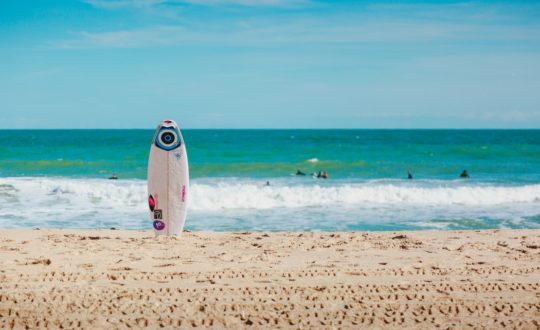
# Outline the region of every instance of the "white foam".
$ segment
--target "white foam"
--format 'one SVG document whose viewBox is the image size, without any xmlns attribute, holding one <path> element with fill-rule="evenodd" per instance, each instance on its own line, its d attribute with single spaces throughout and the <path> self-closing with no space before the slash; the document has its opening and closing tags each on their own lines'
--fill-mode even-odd
<svg viewBox="0 0 540 330">
<path fill-rule="evenodd" d="M 517 186 L 474 185 L 422 186 L 393 183 L 367 183 L 328 185 L 324 184 L 288 185 L 281 183 L 271 186 L 264 186 L 265 180 L 257 181 L 220 181 L 199 183 L 195 181 L 191 184 L 190 209 L 205 211 L 224 209 L 250 209 L 293 208 L 323 205 L 395 204 L 426 205 L 491 205 L 521 203 L 540 203 L 540 184 Z M 17 198 L 20 204 L 26 204 L 28 209 L 37 204 L 45 204 L 51 207 L 62 204 L 69 204 L 73 206 L 80 206 L 142 208 L 146 207 L 146 182 L 142 180 L 122 180 L 43 178 L 0 178 L 0 193 L 7 197 Z M 7 205 L 1 204 L 0 209 L 5 209 Z"/>
<path fill-rule="evenodd" d="M 319 162 L 319 159 L 317 158 L 313 158 L 306 160 L 306 161 L 310 163 L 315 163 Z"/>
<path fill-rule="evenodd" d="M 484 205 L 493 205 L 519 203 L 540 203 L 540 185 L 530 185 L 514 187 L 492 186 L 425 187 L 390 184 L 371 185 L 367 184 L 348 184 L 337 186 L 308 185 L 302 186 L 275 186 L 267 187 L 259 184 L 247 183 L 220 183 L 215 185 L 205 184 L 194 184 L 191 190 L 192 210 L 247 209 L 293 208 L 327 205 L 331 206 L 348 205 L 362 205 L 385 204 L 430 206 L 453 205 L 475 206 Z"/>
<path fill-rule="evenodd" d="M 189 212 L 216 213 L 223 211 L 261 211 L 270 210 L 303 213 L 295 210 L 301 208 L 327 212 L 329 216 L 342 209 L 370 210 L 375 218 L 379 214 L 383 217 L 385 212 L 394 210 L 397 215 L 406 209 L 411 218 L 423 213 L 428 219 L 436 208 L 442 214 L 476 208 L 505 210 L 508 214 L 517 216 L 540 214 L 540 184 L 515 186 L 462 184 L 453 182 L 445 184 L 438 183 L 406 184 L 398 182 L 336 183 L 324 182 L 314 184 L 311 179 L 299 184 L 292 181 L 273 181 L 273 186 L 264 186 L 265 179 L 260 181 L 208 179 L 193 181 L 190 188 Z M 35 220 L 76 222 L 75 226 L 90 227 L 86 221 L 105 224 L 109 221 L 120 221 L 126 224 L 147 222 L 147 203 L 146 180 L 120 180 L 49 178 L 0 178 L 0 227 L 7 227 L 31 223 Z"/>
</svg>

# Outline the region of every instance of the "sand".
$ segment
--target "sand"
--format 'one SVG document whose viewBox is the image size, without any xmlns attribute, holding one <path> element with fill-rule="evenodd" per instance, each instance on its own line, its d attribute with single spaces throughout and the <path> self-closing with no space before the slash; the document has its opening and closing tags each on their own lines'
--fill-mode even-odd
<svg viewBox="0 0 540 330">
<path fill-rule="evenodd" d="M 155 239 L 151 232 L 115 230 L 84 231 L 60 230 L 1 229 L 0 237 L 0 328 L 141 328 L 293 328 L 350 329 L 367 328 L 506 328 L 538 329 L 540 325 L 540 230 L 503 230 L 444 232 L 271 233 L 250 232 L 230 233 L 185 232 L 181 238 L 165 237 Z"/>
</svg>

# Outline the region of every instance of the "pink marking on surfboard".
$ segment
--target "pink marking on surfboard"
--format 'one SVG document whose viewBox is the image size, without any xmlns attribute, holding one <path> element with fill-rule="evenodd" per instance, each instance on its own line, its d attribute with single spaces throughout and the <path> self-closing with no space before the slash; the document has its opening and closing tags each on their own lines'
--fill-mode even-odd
<svg viewBox="0 0 540 330">
<path fill-rule="evenodd" d="M 185 185 L 183 185 L 182 190 L 182 202 L 185 202 L 186 192 Z"/>
<path fill-rule="evenodd" d="M 155 211 L 154 210 L 156 207 L 156 203 L 152 195 L 149 195 L 148 199 L 149 207 L 151 211 Z"/>
</svg>

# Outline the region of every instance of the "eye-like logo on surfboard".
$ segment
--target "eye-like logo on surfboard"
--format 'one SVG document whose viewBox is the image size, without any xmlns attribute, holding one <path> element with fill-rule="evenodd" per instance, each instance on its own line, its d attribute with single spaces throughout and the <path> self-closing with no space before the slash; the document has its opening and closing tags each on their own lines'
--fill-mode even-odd
<svg viewBox="0 0 540 330">
<path fill-rule="evenodd" d="M 168 124 L 166 120 L 163 125 L 164 126 L 159 127 L 154 139 L 155 141 L 155 145 L 159 148 L 166 151 L 170 151 L 176 149 L 182 145 L 181 136 L 178 127 L 170 120 Z"/>
</svg>

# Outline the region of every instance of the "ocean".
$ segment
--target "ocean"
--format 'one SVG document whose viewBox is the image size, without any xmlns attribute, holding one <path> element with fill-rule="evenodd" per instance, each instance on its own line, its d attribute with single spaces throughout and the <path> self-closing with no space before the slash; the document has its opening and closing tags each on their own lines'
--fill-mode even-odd
<svg viewBox="0 0 540 330">
<path fill-rule="evenodd" d="M 187 130 L 182 131 L 188 151 L 191 179 L 191 196 L 185 228 L 189 230 L 232 231 L 254 230 L 275 231 L 444 230 L 503 228 L 540 228 L 540 130 Z M 154 130 L 0 130 L 0 227 L 108 228 L 151 229 L 146 200 L 146 177 L 148 154 Z M 309 174 L 327 170 L 330 179 L 316 179 Z M 470 179 L 458 178 L 465 168 L 469 172 Z M 406 179 L 409 168 L 414 176 L 412 180 Z M 115 172 L 120 180 L 107 180 Z M 294 175 L 297 170 L 304 172 L 305 176 Z"/>
</svg>

